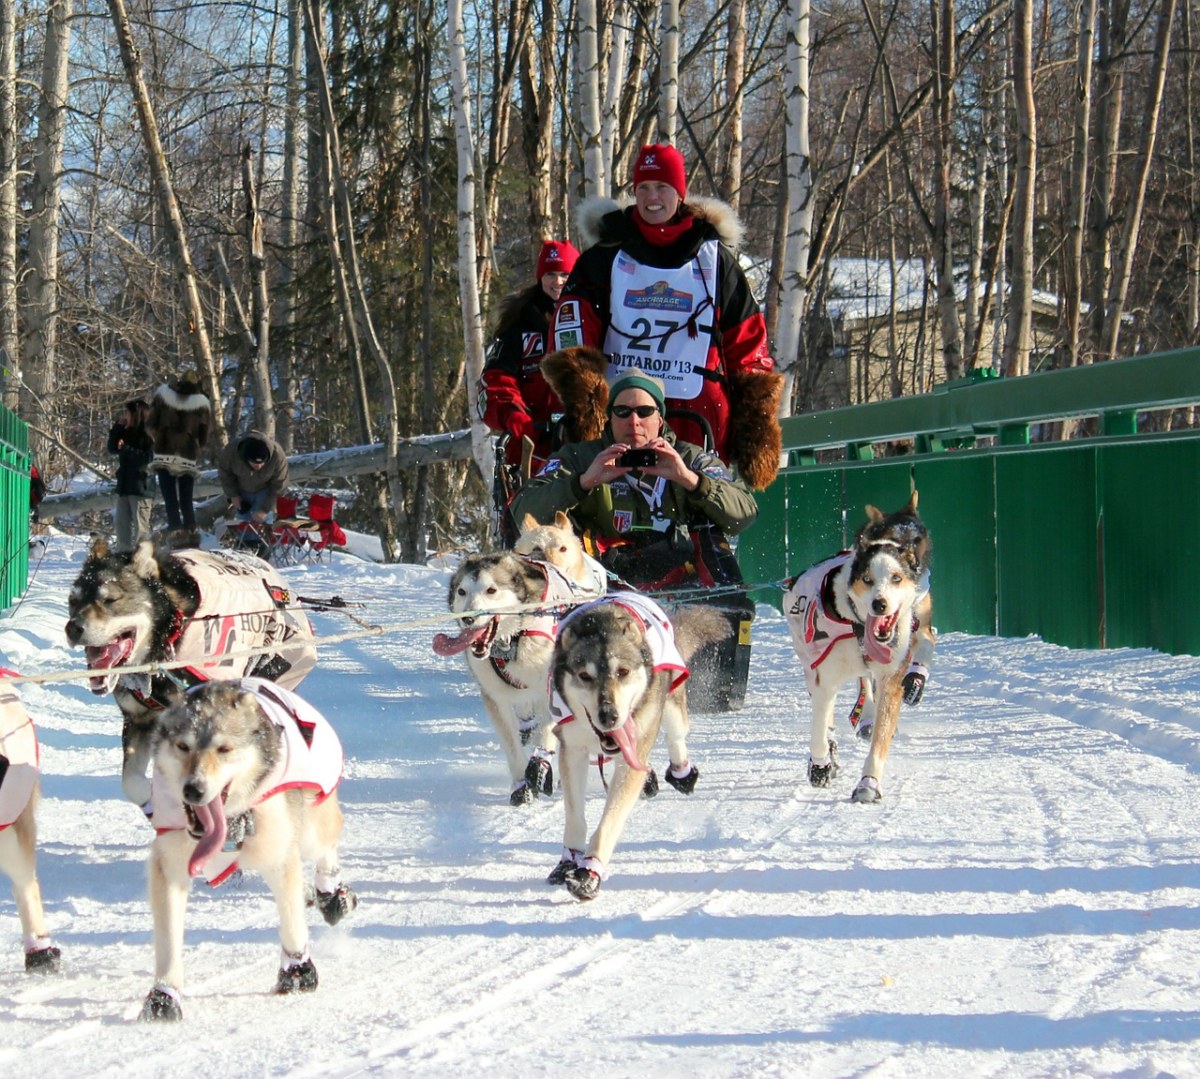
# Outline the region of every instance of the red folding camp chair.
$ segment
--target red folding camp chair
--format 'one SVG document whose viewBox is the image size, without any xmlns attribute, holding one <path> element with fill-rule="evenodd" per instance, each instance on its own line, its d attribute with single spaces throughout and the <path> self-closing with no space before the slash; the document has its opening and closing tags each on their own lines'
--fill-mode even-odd
<svg viewBox="0 0 1200 1079">
<path fill-rule="evenodd" d="M 332 495 L 315 493 L 310 496 L 308 503 L 308 517 L 315 526 L 315 536 L 311 531 L 308 535 L 310 548 L 318 559 L 336 547 L 344 547 L 347 541 L 346 534 L 334 519 L 336 500 Z"/>
</svg>

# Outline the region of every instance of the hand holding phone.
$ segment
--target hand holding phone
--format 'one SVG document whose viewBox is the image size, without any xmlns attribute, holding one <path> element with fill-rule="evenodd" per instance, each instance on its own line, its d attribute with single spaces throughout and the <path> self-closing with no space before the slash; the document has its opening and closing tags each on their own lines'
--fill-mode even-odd
<svg viewBox="0 0 1200 1079">
<path fill-rule="evenodd" d="M 656 466 L 658 459 L 657 451 L 648 447 L 639 449 L 628 449 L 615 460 L 617 465 L 624 468 L 644 468 Z"/>
</svg>

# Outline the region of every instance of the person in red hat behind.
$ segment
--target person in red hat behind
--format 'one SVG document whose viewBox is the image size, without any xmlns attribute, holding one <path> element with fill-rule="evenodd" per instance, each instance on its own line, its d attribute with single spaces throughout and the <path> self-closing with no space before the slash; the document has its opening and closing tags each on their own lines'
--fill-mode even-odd
<svg viewBox="0 0 1200 1079">
<path fill-rule="evenodd" d="M 558 351 L 548 369 L 567 408 L 566 427 L 572 441 L 597 435 L 571 414 L 574 406 L 595 413 L 595 379 L 602 377 L 610 383 L 636 370 L 663 381 L 671 427 L 686 441 L 711 448 L 755 490 L 767 487 L 778 469 L 781 439 L 777 417 L 782 380 L 768 351 L 765 321 L 735 254 L 742 230 L 733 208 L 715 199 L 689 196 L 683 155 L 671 145 L 643 145 L 632 170 L 634 204 L 622 206 L 608 199 L 589 199 L 580 209 L 580 233 L 588 243 L 558 301 L 553 320 L 553 347 Z"/>
<path fill-rule="evenodd" d="M 580 252 L 566 240 L 544 240 L 536 262 L 536 283 L 504 299 L 479 385 L 478 408 L 481 420 L 494 432 L 510 434 L 504 458 L 511 467 L 520 465 L 524 436 L 533 442 L 532 472 L 538 472 L 556 442 L 553 431 L 555 418 L 563 406 L 544 380 L 539 366 L 547 348 L 550 318 L 560 294 L 578 258 Z"/>
</svg>

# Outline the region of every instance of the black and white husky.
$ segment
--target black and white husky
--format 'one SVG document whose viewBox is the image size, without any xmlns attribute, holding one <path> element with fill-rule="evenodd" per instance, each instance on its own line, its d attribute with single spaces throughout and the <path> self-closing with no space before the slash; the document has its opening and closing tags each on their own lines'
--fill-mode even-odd
<svg viewBox="0 0 1200 1079">
<path fill-rule="evenodd" d="M 25 970 L 32 973 L 56 973 L 60 966 L 60 951 L 52 942 L 46 925 L 36 867 L 36 810 L 39 792 L 38 746 L 34 726 L 15 687 L 3 676 L 15 673 L 0 669 L 0 870 L 10 878 L 23 933 Z"/>
<path fill-rule="evenodd" d="M 914 704 L 919 699 L 935 643 L 929 585 L 932 545 L 929 533 L 917 514 L 916 491 L 902 510 L 886 515 L 872 506 L 866 506 L 867 522 L 860 528 L 852 548 L 820 562 L 796 578 L 784 596 L 783 608 L 797 655 L 803 663 L 812 710 L 812 720 L 808 777 L 813 786 L 825 786 L 837 772 L 836 744 L 831 734 L 836 692 L 853 678 L 862 680 L 860 733 L 872 740 L 861 778 L 851 796 L 854 802 L 880 801 L 883 769 L 897 725 L 901 701 Z"/>
<path fill-rule="evenodd" d="M 552 753 L 554 744 L 549 713 L 548 677 L 559 611 L 602 589 L 604 580 L 582 586 L 553 564 L 506 551 L 466 556 L 455 571 L 449 585 L 448 603 L 462 630 L 455 638 L 437 633 L 432 644 L 435 653 L 444 656 L 466 653 L 469 668 L 477 683 L 508 764 L 512 786 L 509 802 L 517 807 L 553 790 Z M 568 532 L 577 547 L 579 541 Z"/>
<path fill-rule="evenodd" d="M 193 687 L 162 715 L 154 733 L 152 818 L 157 834 L 151 848 L 148 877 L 155 941 L 155 985 L 142 1006 L 143 1020 L 181 1019 L 182 957 L 185 912 L 192 878 L 202 876 L 215 887 L 241 867 L 262 874 L 277 903 L 282 956 L 275 992 L 315 991 L 319 978 L 309 953 L 303 861 L 316 862 L 315 901 L 326 922 L 334 925 L 357 905 L 357 896 L 341 882 L 337 848 L 344 821 L 336 793 L 343 767 L 343 750 L 331 726 L 316 709 L 282 687 L 263 679 L 249 678 L 236 682 L 208 682 Z"/>
<path fill-rule="evenodd" d="M 94 545 L 69 593 L 66 635 L 71 645 L 85 647 L 93 694 L 112 693 L 122 713 L 122 787 L 127 799 L 145 807 L 150 793 L 148 770 L 152 730 L 158 713 L 178 700 L 184 688 L 208 680 L 228 680 L 250 675 L 268 678 L 293 689 L 316 664 L 312 625 L 273 566 L 244 553 L 185 550 L 167 553 L 146 540 L 131 554 L 112 553 L 103 539 Z M 122 674 L 122 668 L 172 660 L 189 661 L 187 666 L 156 674 Z"/>
<path fill-rule="evenodd" d="M 703 645 L 721 640 L 732 631 L 727 616 L 713 607 L 685 606 L 669 617 L 656 603 L 639 593 L 617 592 L 578 608 L 561 623 L 552 661 L 553 708 L 560 745 L 565 818 L 563 855 L 546 882 L 565 885 L 575 898 L 588 901 L 596 895 L 632 808 L 643 791 L 651 749 L 663 729 L 670 763 L 664 778 L 679 791 L 691 795 L 700 772 L 688 757 L 687 662 Z M 611 758 L 615 762 L 601 819 L 589 840 L 584 812 L 590 761 Z"/>
</svg>

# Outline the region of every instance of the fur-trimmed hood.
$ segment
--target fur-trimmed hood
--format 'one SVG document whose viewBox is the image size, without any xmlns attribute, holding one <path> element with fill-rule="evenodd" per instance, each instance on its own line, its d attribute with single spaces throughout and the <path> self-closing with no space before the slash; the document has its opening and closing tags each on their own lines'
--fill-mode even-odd
<svg viewBox="0 0 1200 1079">
<path fill-rule="evenodd" d="M 618 200 L 601 197 L 589 198 L 582 203 L 577 214 L 577 223 L 580 237 L 585 249 L 599 243 L 618 243 L 630 229 L 636 228 L 623 212 L 635 203 L 628 195 Z M 701 196 L 690 196 L 682 203 L 682 210 L 691 213 L 694 218 L 711 226 L 721 242 L 735 251 L 739 250 L 744 236 L 744 229 L 734 209 L 719 199 Z M 623 214 L 620 218 L 606 220 L 611 213 Z"/>
<path fill-rule="evenodd" d="M 211 412 L 211 404 L 207 396 L 200 392 L 185 393 L 167 384 L 162 384 L 156 389 L 154 397 L 165 405 L 180 412 Z"/>
</svg>

